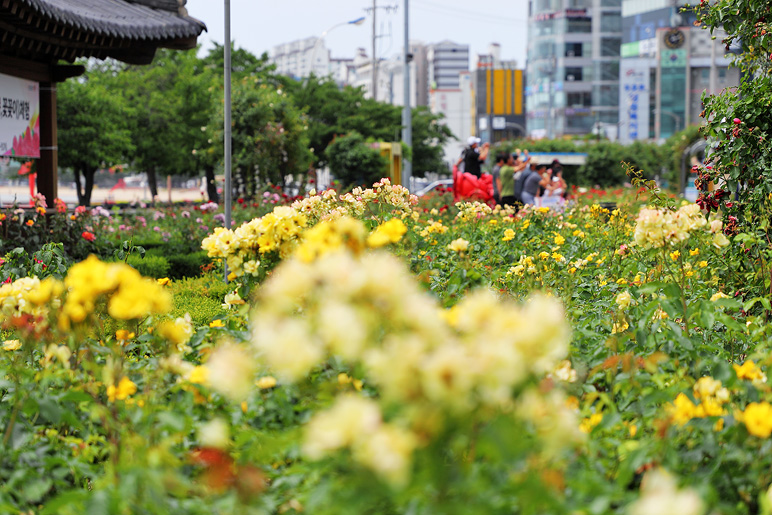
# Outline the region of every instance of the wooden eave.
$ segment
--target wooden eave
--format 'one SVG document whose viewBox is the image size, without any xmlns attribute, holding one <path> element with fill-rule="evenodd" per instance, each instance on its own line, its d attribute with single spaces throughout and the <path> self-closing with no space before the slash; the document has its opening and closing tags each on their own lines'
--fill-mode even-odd
<svg viewBox="0 0 772 515">
<path fill-rule="evenodd" d="M 71 62 L 79 58 L 113 58 L 132 64 L 150 64 L 157 48 L 189 49 L 195 48 L 197 38 L 206 28 L 203 23 L 187 15 L 183 8 L 179 7 L 177 11 L 171 11 L 163 0 L 106 0 L 0 0 L 0 57 L 4 57 L 44 63 L 55 63 L 61 60 Z M 149 5 L 164 6 L 154 8 Z"/>
</svg>

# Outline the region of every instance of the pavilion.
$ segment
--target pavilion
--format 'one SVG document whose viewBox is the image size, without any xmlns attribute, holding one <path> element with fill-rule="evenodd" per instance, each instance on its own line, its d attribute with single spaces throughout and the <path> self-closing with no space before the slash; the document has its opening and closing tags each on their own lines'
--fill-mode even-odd
<svg viewBox="0 0 772 515">
<path fill-rule="evenodd" d="M 70 64 L 78 58 L 116 59 L 131 64 L 151 64 L 158 47 L 185 50 L 195 48 L 198 36 L 207 28 L 202 22 L 189 16 L 184 6 L 187 0 L 0 0 L 0 124 L 5 114 L 17 114 L 16 106 L 26 102 L 7 103 L 9 111 L 4 111 L 3 85 L 10 91 L 25 87 L 31 91 L 37 82 L 39 94 L 39 157 L 37 181 L 38 191 L 44 194 L 50 206 L 57 195 L 57 144 L 56 83 L 81 74 L 85 71 L 83 66 Z"/>
</svg>

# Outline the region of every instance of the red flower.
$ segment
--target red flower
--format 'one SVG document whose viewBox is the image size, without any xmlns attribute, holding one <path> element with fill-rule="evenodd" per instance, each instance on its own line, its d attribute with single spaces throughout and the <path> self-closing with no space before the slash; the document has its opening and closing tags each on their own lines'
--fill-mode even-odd
<svg viewBox="0 0 772 515">
<path fill-rule="evenodd" d="M 82 237 L 86 240 L 90 242 L 96 241 L 95 240 L 96 238 L 94 234 L 90 232 L 86 231 L 85 230 L 82 234 Z"/>
</svg>

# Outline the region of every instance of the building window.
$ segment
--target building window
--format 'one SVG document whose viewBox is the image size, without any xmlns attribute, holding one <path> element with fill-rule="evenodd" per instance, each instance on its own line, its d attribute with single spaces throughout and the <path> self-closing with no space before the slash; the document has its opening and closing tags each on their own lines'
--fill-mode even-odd
<svg viewBox="0 0 772 515">
<path fill-rule="evenodd" d="M 604 85 L 602 86 L 597 86 L 593 87 L 593 106 L 618 106 L 619 102 L 619 86 Z"/>
<path fill-rule="evenodd" d="M 569 82 L 576 81 L 580 81 L 584 80 L 583 77 L 583 68 L 579 67 L 566 67 L 565 72 L 564 79 Z"/>
<path fill-rule="evenodd" d="M 565 57 L 583 57 L 583 43 L 566 43 L 565 48 Z"/>
<path fill-rule="evenodd" d="M 579 17 L 575 18 L 566 18 L 566 33 L 592 33 L 592 22 L 591 18 L 587 17 Z"/>
<path fill-rule="evenodd" d="M 621 39 L 617 38 L 601 38 L 601 56 L 606 57 L 616 57 L 620 56 L 621 43 Z"/>
<path fill-rule="evenodd" d="M 621 13 L 613 13 L 601 13 L 601 32 L 621 32 Z"/>
<path fill-rule="evenodd" d="M 591 107 L 592 103 L 592 98 L 590 92 L 572 92 L 567 94 L 567 102 L 566 107 L 576 108 L 583 107 Z"/>
<path fill-rule="evenodd" d="M 596 77 L 598 80 L 609 81 L 615 81 L 619 79 L 619 61 L 606 61 L 604 62 L 596 62 Z"/>
<path fill-rule="evenodd" d="M 601 6 L 606 7 L 621 7 L 621 0 L 601 0 Z"/>
</svg>

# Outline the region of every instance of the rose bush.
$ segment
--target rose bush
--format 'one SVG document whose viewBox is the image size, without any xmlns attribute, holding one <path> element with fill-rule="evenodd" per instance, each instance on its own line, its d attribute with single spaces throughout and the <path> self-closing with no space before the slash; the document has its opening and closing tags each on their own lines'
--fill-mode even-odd
<svg viewBox="0 0 772 515">
<path fill-rule="evenodd" d="M 4 340 L 0 352 L 0 511 L 55 513 L 211 513 L 240 511 L 251 513 L 668 513 L 761 513 L 769 509 L 772 392 L 767 383 L 771 339 L 768 297 L 740 296 L 734 261 L 743 252 L 741 236 L 726 235 L 724 222 L 692 205 L 646 205 L 620 194 L 616 210 L 581 199 L 565 212 L 528 208 L 517 213 L 476 203 L 452 205 L 438 196 L 425 205 L 400 188 L 384 181 L 347 195 L 324 191 L 201 238 L 212 258 L 228 266 L 237 292 L 203 282 L 148 281 L 123 263 L 104 263 L 92 257 L 68 268 L 47 253 L 50 277 L 36 260 L 17 267 L 0 290 Z M 188 314 L 167 292 L 174 290 L 189 303 Z"/>
</svg>

